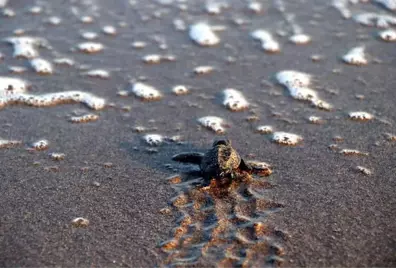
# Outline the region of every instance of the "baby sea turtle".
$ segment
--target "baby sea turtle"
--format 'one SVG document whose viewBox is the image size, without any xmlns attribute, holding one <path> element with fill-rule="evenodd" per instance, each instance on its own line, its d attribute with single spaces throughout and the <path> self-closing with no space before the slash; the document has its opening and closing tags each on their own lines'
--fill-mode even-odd
<svg viewBox="0 0 396 268">
<path fill-rule="evenodd" d="M 181 153 L 176 155 L 172 157 L 172 160 L 185 163 L 191 163 L 199 165 L 201 171 L 205 179 L 217 178 L 221 178 L 227 176 L 234 177 L 236 173 L 243 171 L 252 172 L 252 167 L 243 160 L 235 149 L 231 145 L 231 141 L 227 139 L 222 139 L 220 140 L 214 140 L 212 147 L 208 152 L 204 153 L 195 152 L 185 153 Z"/>
</svg>

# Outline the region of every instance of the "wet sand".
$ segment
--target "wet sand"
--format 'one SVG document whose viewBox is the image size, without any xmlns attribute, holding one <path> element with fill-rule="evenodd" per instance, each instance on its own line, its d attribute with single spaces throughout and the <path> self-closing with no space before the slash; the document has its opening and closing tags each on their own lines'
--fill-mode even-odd
<svg viewBox="0 0 396 268">
<path fill-rule="evenodd" d="M 39 49 L 42 56 L 51 59 L 57 54 L 73 58 L 79 63 L 112 71 L 109 80 L 82 77 L 76 67 L 55 67 L 54 75 L 40 76 L 30 70 L 18 76 L 32 82 L 34 92 L 51 92 L 67 90 L 87 90 L 116 104 L 99 112 L 100 120 L 86 124 L 72 124 L 66 120 L 74 110 L 90 111 L 84 106 L 77 104 L 43 108 L 9 106 L 0 111 L 0 137 L 22 140 L 24 145 L 16 148 L 0 150 L 1 163 L 0 168 L 0 266 L 101 266 L 153 267 L 162 265 L 165 257 L 158 248 L 161 242 L 168 240 L 179 214 L 163 215 L 159 210 L 169 206 L 176 193 L 166 178 L 194 167 L 172 163 L 172 155 L 189 150 L 205 151 L 218 135 L 196 125 L 196 118 L 216 114 L 231 123 L 226 135 L 244 157 L 268 162 L 274 166 L 274 172 L 268 179 L 275 187 L 265 191 L 267 199 L 283 204 L 283 208 L 265 218 L 269 226 L 286 234 L 282 246 L 285 252 L 283 266 L 391 267 L 396 265 L 395 166 L 396 161 L 395 142 L 387 141 L 384 132 L 396 134 L 394 104 L 396 99 L 394 74 L 396 70 L 394 45 L 382 42 L 374 37 L 378 29 L 359 26 L 355 21 L 342 19 L 338 11 L 322 3 L 288 4 L 286 8 L 296 14 L 297 21 L 313 39 L 311 44 L 297 47 L 281 37 L 282 49 L 280 55 L 268 55 L 260 50 L 260 45 L 249 37 L 249 31 L 262 27 L 275 27 L 282 18 L 272 6 L 264 15 L 250 16 L 241 3 L 234 3 L 232 8 L 215 17 L 207 15 L 200 4 L 189 4 L 189 12 L 182 12 L 170 7 L 162 19 L 141 19 L 147 14 L 151 16 L 156 9 L 168 9 L 157 4 L 138 4 L 133 8 L 123 4 L 110 5 L 105 1 L 96 2 L 100 16 L 94 24 L 82 25 L 70 11 L 70 5 L 61 1 L 48 5 L 49 15 L 26 15 L 24 11 L 35 3 L 27 1 L 9 1 L 8 5 L 18 13 L 15 18 L 0 18 L 1 38 L 12 36 L 12 31 L 23 27 L 29 35 L 47 38 L 54 50 Z M 270 85 L 262 80 L 273 82 L 274 73 L 286 69 L 294 69 L 314 75 L 317 92 L 337 109 L 331 112 L 322 111 L 291 98 L 283 87 Z M 176 31 L 171 24 L 174 17 L 184 18 L 188 24 L 203 19 L 228 26 L 227 30 L 218 33 L 223 42 L 216 48 L 200 48 L 189 40 L 187 32 Z M 115 25 L 124 20 L 128 27 L 118 27 L 118 36 L 110 37 L 100 34 L 99 40 L 108 48 L 102 53 L 92 56 L 69 51 L 79 41 L 79 29 L 99 31 L 102 25 Z M 165 97 L 157 102 L 142 102 L 133 96 L 122 98 L 117 95 L 117 91 L 128 87 L 128 81 L 145 75 L 148 82 L 163 91 Z M 146 152 L 149 147 L 133 129 L 139 125 L 158 128 L 153 132 L 168 136 L 181 135 L 186 144 L 178 145 L 172 143 L 160 145 L 156 153 Z M 253 106 L 248 111 L 231 113 L 215 99 L 226 86 L 240 89 Z M 281 146 L 270 141 L 269 137 L 255 133 L 255 128 L 261 124 L 274 126 L 278 130 L 296 133 L 304 138 L 303 143 L 294 147 Z M 339 59 L 346 51 L 363 42 L 369 54 L 382 62 L 360 67 L 344 65 Z M 12 47 L 1 42 L 0 51 L 6 57 L 0 64 L 0 76 L 9 76 L 8 65 L 29 66 L 25 60 L 12 59 Z M 140 58 L 146 54 L 168 52 L 177 56 L 177 61 L 155 65 L 144 65 Z M 337 134 L 345 140 L 338 146 L 368 152 L 369 156 L 344 156 L 328 148 Z M 369 122 L 354 122 L 347 119 L 347 112 L 356 110 L 371 112 L 379 119 L 386 119 L 392 125 L 376 120 Z M 28 144 L 42 138 L 50 140 L 48 151 L 30 152 L 26 150 Z M 192 85 L 192 94 L 176 97 L 166 90 L 177 84 Z M 213 73 L 198 77 L 192 75 L 193 68 L 199 65 L 212 65 L 217 68 Z M 77 217 L 87 218 L 91 222 L 87 228 L 73 228 L 70 222 Z M 41 21 L 51 15 L 60 15 L 63 20 L 59 26 L 49 26 Z M 50 151 L 66 153 L 65 161 L 55 162 L 47 156 Z M 231 20 L 241 15 L 252 20 L 247 26 L 236 26 Z M 321 125 L 311 124 L 305 119 L 311 115 L 321 115 L 326 122 Z M 142 50 L 133 50 L 129 44 L 139 39 L 150 44 Z M 170 48 L 164 52 L 159 49 L 154 35 L 164 38 Z M 366 176 L 354 170 L 357 164 L 372 169 L 373 175 Z M 315 64 L 310 58 L 314 54 L 323 54 L 325 59 Z M 250 123 L 245 119 L 252 114 L 258 115 L 259 121 Z M 367 4 L 365 10 L 383 10 Z M 123 105 L 131 105 L 131 111 L 122 111 Z M 236 58 L 234 63 L 226 63 L 229 56 Z M 356 94 L 364 94 L 365 100 L 356 99 Z M 82 10 L 88 10 L 86 5 L 76 4 Z"/>
</svg>

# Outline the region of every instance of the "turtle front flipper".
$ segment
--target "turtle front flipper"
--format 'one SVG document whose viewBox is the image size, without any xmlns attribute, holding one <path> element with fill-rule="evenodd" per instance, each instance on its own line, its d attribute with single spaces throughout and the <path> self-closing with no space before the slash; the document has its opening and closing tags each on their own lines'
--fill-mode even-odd
<svg viewBox="0 0 396 268">
<path fill-rule="evenodd" d="M 252 172 L 253 170 L 253 168 L 249 163 L 245 162 L 242 158 L 241 160 L 238 168 L 243 171 Z"/>
<path fill-rule="evenodd" d="M 188 163 L 197 164 L 197 165 L 201 164 L 202 159 L 204 155 L 203 153 L 195 152 L 190 152 L 188 153 L 182 153 L 174 155 L 172 158 L 173 161 L 176 161 L 184 163 Z"/>
</svg>

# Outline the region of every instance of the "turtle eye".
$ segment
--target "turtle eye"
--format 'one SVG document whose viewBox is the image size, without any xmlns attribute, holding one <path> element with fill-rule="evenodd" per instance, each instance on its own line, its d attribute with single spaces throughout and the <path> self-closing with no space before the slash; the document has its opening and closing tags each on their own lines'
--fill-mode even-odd
<svg viewBox="0 0 396 268">
<path fill-rule="evenodd" d="M 213 146 L 224 145 L 229 145 L 230 143 L 230 141 L 226 139 L 220 139 L 222 140 L 218 140 L 214 141 Z"/>
</svg>

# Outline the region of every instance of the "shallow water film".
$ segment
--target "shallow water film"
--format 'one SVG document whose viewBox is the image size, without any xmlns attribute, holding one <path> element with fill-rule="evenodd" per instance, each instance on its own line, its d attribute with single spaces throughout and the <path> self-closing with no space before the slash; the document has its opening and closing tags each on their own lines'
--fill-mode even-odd
<svg viewBox="0 0 396 268">
<path fill-rule="evenodd" d="M 396 0 L 372 0 L 289 1 L 283 0 L 117 0 L 0 0 L 0 266 L 129 267 L 324 267 L 396 267 L 396 111 L 396 59 Z M 211 148 L 212 140 L 227 137 L 244 160 L 253 166 L 254 172 L 238 172 L 236 176 L 206 180 L 198 165 L 172 161 L 172 156 L 185 152 L 204 153 Z"/>
</svg>

